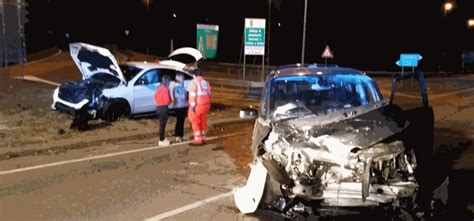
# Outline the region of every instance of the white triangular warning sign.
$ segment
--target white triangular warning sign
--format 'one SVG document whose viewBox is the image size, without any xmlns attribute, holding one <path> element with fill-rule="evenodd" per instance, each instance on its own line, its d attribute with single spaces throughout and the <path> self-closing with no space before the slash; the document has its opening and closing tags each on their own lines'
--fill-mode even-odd
<svg viewBox="0 0 474 221">
<path fill-rule="evenodd" d="M 331 58 L 332 60 L 333 56 L 333 55 L 328 45 L 327 45 L 324 50 L 322 54 L 322 58 Z"/>
</svg>

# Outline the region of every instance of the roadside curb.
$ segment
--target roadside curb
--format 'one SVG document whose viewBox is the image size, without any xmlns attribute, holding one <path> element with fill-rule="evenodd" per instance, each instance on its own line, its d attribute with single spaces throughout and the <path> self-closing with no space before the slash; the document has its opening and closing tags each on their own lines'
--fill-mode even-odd
<svg viewBox="0 0 474 221">
<path fill-rule="evenodd" d="M 63 52 L 62 50 L 58 49 L 58 51 L 54 54 L 45 58 L 39 59 L 40 60 L 35 60 L 31 62 L 26 63 L 25 65 L 29 65 L 34 64 L 48 60 L 56 57 L 62 54 Z"/>
</svg>

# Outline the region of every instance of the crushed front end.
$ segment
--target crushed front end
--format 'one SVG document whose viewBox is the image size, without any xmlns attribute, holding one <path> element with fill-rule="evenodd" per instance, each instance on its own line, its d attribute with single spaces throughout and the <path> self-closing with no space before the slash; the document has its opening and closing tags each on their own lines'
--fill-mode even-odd
<svg viewBox="0 0 474 221">
<path fill-rule="evenodd" d="M 265 165 L 271 165 L 278 169 L 268 170 L 274 173 L 282 172 L 286 174 L 270 174 L 271 177 L 283 177 L 287 178 L 281 186 L 283 195 L 290 198 L 299 197 L 309 200 L 321 200 L 321 205 L 343 207 L 375 206 L 392 202 L 402 198 L 413 197 L 418 186 L 414 177 L 414 171 L 416 167 L 416 162 L 413 151 L 406 153 L 401 141 L 381 142 L 367 148 L 346 145 L 339 140 L 327 135 L 319 137 L 310 137 L 308 142 L 289 141 L 273 132 L 271 132 L 264 145 L 265 153 L 258 158 Z"/>
<path fill-rule="evenodd" d="M 280 189 L 270 194 L 266 189 L 260 205 L 278 207 L 274 209 L 285 211 L 289 209 L 290 201 L 297 199 L 301 202 L 307 202 L 316 203 L 322 207 L 370 207 L 387 206 L 395 208 L 414 200 L 418 187 L 414 174 L 416 169 L 416 158 L 412 147 L 406 148 L 400 134 L 403 128 L 397 126 L 395 122 L 381 116 L 383 107 L 349 119 L 333 119 L 332 123 L 318 122 L 312 117 L 305 117 L 297 119 L 271 123 L 270 129 L 255 151 L 256 162 L 264 166 L 269 176 L 266 182 L 274 182 Z"/>
</svg>

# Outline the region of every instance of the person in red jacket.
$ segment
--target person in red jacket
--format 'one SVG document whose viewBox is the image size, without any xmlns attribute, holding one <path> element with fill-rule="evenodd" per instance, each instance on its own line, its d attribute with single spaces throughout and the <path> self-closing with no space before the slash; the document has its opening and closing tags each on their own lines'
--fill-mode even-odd
<svg viewBox="0 0 474 221">
<path fill-rule="evenodd" d="M 193 132 L 194 140 L 191 145 L 204 145 L 206 137 L 207 121 L 207 114 L 210 109 L 211 103 L 210 97 L 211 93 L 211 89 L 210 85 L 202 76 L 202 70 L 198 68 L 193 72 L 194 76 L 193 81 L 188 85 L 189 93 L 189 103 L 188 118 L 191 124 Z"/>
<path fill-rule="evenodd" d="M 169 87 L 171 79 L 169 76 L 165 75 L 162 77 L 162 81 L 160 85 L 158 86 L 156 91 L 154 95 L 155 102 L 157 106 L 156 113 L 157 113 L 160 124 L 159 129 L 159 146 L 166 146 L 170 145 L 170 144 L 169 140 L 165 139 L 165 129 L 168 118 L 168 105 L 172 104 L 172 99 L 171 99 Z"/>
</svg>

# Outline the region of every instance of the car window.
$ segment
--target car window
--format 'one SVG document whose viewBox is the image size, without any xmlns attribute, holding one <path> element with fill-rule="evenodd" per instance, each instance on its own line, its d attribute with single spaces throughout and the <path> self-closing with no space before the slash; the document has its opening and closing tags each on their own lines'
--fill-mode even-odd
<svg viewBox="0 0 474 221">
<path fill-rule="evenodd" d="M 193 78 L 191 75 L 183 72 L 179 72 L 184 76 L 184 80 L 192 80 Z"/>
<path fill-rule="evenodd" d="M 103 83 L 106 88 L 112 88 L 117 86 L 121 83 L 120 79 L 110 74 L 106 73 L 97 73 L 90 77 L 90 81 L 96 83 Z"/>
<path fill-rule="evenodd" d="M 159 83 L 160 81 L 160 70 L 158 69 L 152 69 L 143 74 L 136 82 L 135 85 L 145 85 Z"/>
<path fill-rule="evenodd" d="M 175 70 L 167 69 L 161 69 L 161 76 L 167 75 L 172 79 L 170 80 L 175 81 L 176 76 L 176 72 Z"/>
<path fill-rule="evenodd" d="M 406 78 L 395 82 L 395 92 L 391 102 L 404 110 L 408 110 L 423 107 L 422 88 L 418 78 L 416 76 L 412 78 Z"/>
</svg>

